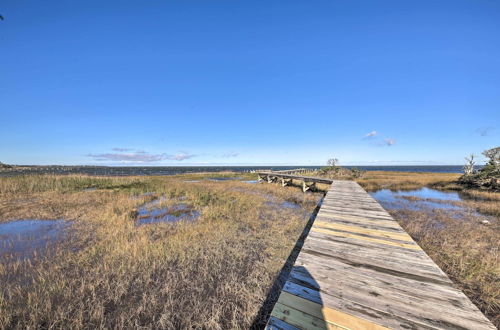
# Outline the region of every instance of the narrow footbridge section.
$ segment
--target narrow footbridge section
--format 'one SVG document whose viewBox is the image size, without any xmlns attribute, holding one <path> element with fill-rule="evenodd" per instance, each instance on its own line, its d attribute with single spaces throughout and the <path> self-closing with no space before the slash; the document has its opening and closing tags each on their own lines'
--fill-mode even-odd
<svg viewBox="0 0 500 330">
<path fill-rule="evenodd" d="M 293 180 L 300 181 L 302 182 L 302 187 L 303 193 L 312 188 L 315 188 L 317 183 L 324 184 L 332 184 L 333 180 L 325 178 L 304 176 L 296 174 L 294 170 L 289 170 L 287 171 L 264 171 L 256 172 L 258 176 L 258 182 L 266 181 L 269 183 L 279 183 L 283 186 L 285 186 L 292 183 Z"/>
<path fill-rule="evenodd" d="M 383 208 L 354 181 L 332 181 L 326 196 L 271 315 L 266 329 L 478 329 L 496 329 L 460 290 L 456 289 L 451 281 L 442 271 Z"/>
</svg>

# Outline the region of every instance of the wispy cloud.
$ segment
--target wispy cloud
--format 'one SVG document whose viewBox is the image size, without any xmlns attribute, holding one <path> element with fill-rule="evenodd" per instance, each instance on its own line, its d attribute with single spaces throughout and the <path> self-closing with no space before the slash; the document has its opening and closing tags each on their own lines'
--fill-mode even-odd
<svg viewBox="0 0 500 330">
<path fill-rule="evenodd" d="M 123 152 L 132 150 L 134 149 L 122 148 L 114 148 L 111 150 L 119 152 L 113 153 L 90 153 L 86 155 L 86 156 L 98 161 L 118 162 L 125 163 L 150 163 L 159 162 L 163 160 L 170 160 L 181 161 L 195 157 L 197 155 L 186 152 L 181 152 L 177 154 L 168 154 L 164 153 L 158 154 L 153 154 L 143 150 L 138 150 L 131 152 Z"/>
<path fill-rule="evenodd" d="M 374 130 L 364 135 L 363 139 L 366 140 L 370 140 L 370 143 L 375 146 L 392 146 L 396 144 L 396 140 L 392 138 L 383 138 L 383 134 L 381 137 L 378 131 Z"/>
<path fill-rule="evenodd" d="M 376 131 L 372 131 L 368 133 L 363 137 L 366 139 L 372 138 L 374 137 L 379 133 Z"/>
<path fill-rule="evenodd" d="M 495 128 L 495 127 L 488 126 L 486 127 L 480 127 L 475 130 L 475 132 L 481 136 L 486 137 L 484 136 L 489 136 Z"/>
<path fill-rule="evenodd" d="M 132 162 L 145 163 L 156 162 L 160 161 L 164 159 L 164 154 L 151 154 L 144 152 L 136 152 L 132 153 L 112 153 L 90 154 L 86 155 L 92 158 L 97 161 L 103 161 L 124 162 Z"/>
<path fill-rule="evenodd" d="M 396 140 L 395 139 L 387 138 L 385 140 L 384 138 L 382 145 L 387 146 L 392 146 L 396 144 Z"/>
<path fill-rule="evenodd" d="M 172 155 L 166 155 L 168 154 L 163 155 L 165 160 L 166 159 L 171 160 L 182 161 L 186 159 L 189 159 L 197 156 L 198 155 L 187 153 L 188 152 L 183 152 L 181 153 L 180 153 Z"/>
<path fill-rule="evenodd" d="M 236 157 L 240 154 L 239 153 L 234 151 L 231 151 L 221 155 L 220 157 L 225 158 L 231 158 Z"/>
<path fill-rule="evenodd" d="M 116 148 L 112 148 L 112 151 L 120 152 L 124 152 L 131 151 L 134 149 L 126 148 L 114 147 Z"/>
</svg>

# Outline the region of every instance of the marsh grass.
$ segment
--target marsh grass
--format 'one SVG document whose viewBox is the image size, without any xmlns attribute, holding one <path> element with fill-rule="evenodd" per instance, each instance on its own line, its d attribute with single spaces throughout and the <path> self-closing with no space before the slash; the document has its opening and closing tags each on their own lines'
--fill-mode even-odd
<svg viewBox="0 0 500 330">
<path fill-rule="evenodd" d="M 417 189 L 425 186 L 438 188 L 442 188 L 448 185 L 448 189 L 452 187 L 450 186 L 457 181 L 461 174 L 451 173 L 440 173 L 418 172 L 399 172 L 377 171 L 369 171 L 364 174 L 363 177 L 355 180 L 366 190 L 373 191 L 382 189 L 399 190 L 408 190 Z"/>
<path fill-rule="evenodd" d="M 500 217 L 500 193 L 492 191 L 475 189 L 470 189 L 458 183 L 458 179 L 462 174 L 450 173 L 430 173 L 408 172 L 396 172 L 372 171 L 367 173 L 361 178 L 356 180 L 366 191 L 374 191 L 382 189 L 399 190 L 410 190 L 428 187 L 444 191 L 457 191 L 463 200 L 467 207 L 472 208 L 484 214 Z"/>
<path fill-rule="evenodd" d="M 354 177 L 346 175 L 332 178 L 338 180 L 354 180 L 360 184 L 366 191 L 374 191 L 382 189 L 399 190 L 409 190 L 421 188 L 425 186 L 448 190 L 460 190 L 463 188 L 458 185 L 458 178 L 462 175 L 455 173 L 443 173 L 421 172 L 378 171 L 364 171 L 360 177 Z M 327 177 L 322 171 L 312 171 L 303 175 L 322 177 Z"/>
<path fill-rule="evenodd" d="M 244 180 L 255 179 L 251 174 L 231 173 L 182 174 L 174 177 L 93 177 L 77 175 L 57 176 L 52 175 L 7 177 L 0 178 L 0 222 L 18 219 L 47 219 L 62 218 L 72 221 L 71 231 L 66 240 L 52 247 L 49 257 L 40 256 L 27 260 L 0 263 L 0 328 L 137 328 L 208 328 L 212 329 L 241 328 L 264 325 L 269 309 L 267 298 L 277 295 L 270 288 L 276 289 L 277 277 L 322 194 L 303 194 L 300 189 L 270 184 L 247 184 L 236 180 L 213 182 L 205 179 L 217 177 L 240 177 Z M 464 207 L 461 211 L 429 209 L 420 210 L 402 209 L 389 211 L 448 275 L 496 325 L 500 327 L 499 306 L 499 194 L 476 190 L 464 190 L 456 184 L 457 174 L 428 173 L 368 172 L 358 181 L 367 191 L 380 189 L 407 190 L 429 186 L 434 188 L 458 190 L 464 201 L 451 204 Z M 161 197 L 158 207 L 170 206 L 181 201 L 190 205 L 202 215 L 194 222 L 165 223 L 136 227 L 132 210 Z M 474 210 L 494 216 L 489 226 L 480 224 L 481 217 Z M 286 201 L 300 205 L 302 209 L 276 208 L 278 204 Z M 417 197 L 404 197 L 401 202 L 419 202 Z M 190 184 L 185 180 L 202 180 Z"/>
<path fill-rule="evenodd" d="M 486 191 L 482 190 L 466 189 L 461 192 L 461 195 L 463 195 L 464 199 L 468 206 L 474 208 L 479 212 L 495 216 L 500 218 L 500 192 Z"/>
<path fill-rule="evenodd" d="M 72 221 L 71 233 L 65 241 L 53 247 L 50 256 L 0 263 L 0 328 L 207 328 L 213 329 L 248 328 L 251 324 L 264 325 L 267 315 L 259 310 L 309 217 L 306 211 L 312 212 L 322 194 L 304 194 L 298 189 L 291 187 L 283 188 L 276 185 L 252 185 L 235 181 L 186 183 L 182 180 L 196 178 L 195 174 L 176 177 L 123 177 L 117 178 L 77 176 L 31 176 L 0 178 L 0 221 L 31 218 L 44 219 L 62 218 Z M 169 205 L 181 199 L 201 213 L 197 221 L 136 226 L 131 210 L 161 196 L 167 198 L 159 205 Z M 278 201 L 291 201 L 301 206 L 300 210 L 277 208 L 267 204 L 269 195 Z M 85 191 L 89 187 L 97 190 Z"/>
</svg>

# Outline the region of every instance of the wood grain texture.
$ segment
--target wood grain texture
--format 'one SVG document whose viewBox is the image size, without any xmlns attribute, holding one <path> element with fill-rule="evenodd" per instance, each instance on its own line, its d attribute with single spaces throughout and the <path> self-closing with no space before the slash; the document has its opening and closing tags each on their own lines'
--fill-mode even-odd
<svg viewBox="0 0 500 330">
<path fill-rule="evenodd" d="M 290 274 L 272 314 L 272 320 L 268 325 L 268 329 L 277 329 L 274 324 L 281 322 L 299 329 L 490 329 L 496 329 L 461 291 L 455 288 L 450 280 L 444 273 L 382 207 L 356 183 L 351 181 L 333 181 L 315 221 Z"/>
</svg>

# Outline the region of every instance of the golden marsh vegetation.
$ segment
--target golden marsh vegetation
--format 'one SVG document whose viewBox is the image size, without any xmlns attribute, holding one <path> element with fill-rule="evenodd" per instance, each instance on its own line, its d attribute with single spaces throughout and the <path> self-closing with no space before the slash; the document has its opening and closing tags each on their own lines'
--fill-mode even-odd
<svg viewBox="0 0 500 330">
<path fill-rule="evenodd" d="M 284 187 L 272 184 L 252 184 L 241 181 L 255 179 L 255 175 L 235 173 L 202 173 L 162 177 L 93 177 L 76 175 L 64 176 L 20 176 L 0 179 L 0 224 L 19 219 L 64 219 L 71 224 L 65 239 L 50 247 L 50 252 L 27 259 L 4 259 L 0 265 L 0 281 L 5 284 L 0 289 L 0 328 L 94 328 L 99 327 L 190 328 L 247 328 L 264 324 L 278 292 L 274 290 L 284 278 L 278 276 L 322 195 L 318 192 L 303 194 L 298 187 Z M 459 193 L 462 200 L 449 202 L 460 209 L 386 207 L 393 216 L 443 270 L 496 325 L 500 327 L 500 264 L 499 241 L 500 193 L 490 191 L 465 189 L 457 183 L 458 174 L 435 173 L 367 172 L 356 181 L 369 191 L 382 189 L 403 190 L 418 189 L 425 186 Z M 198 219 L 137 226 L 134 210 L 151 201 L 157 201 L 155 207 L 166 208 L 182 203 L 200 213 Z M 405 197 L 400 201 L 422 202 L 426 202 L 418 197 Z M 233 178 L 239 180 L 209 181 L 218 177 Z M 482 223 L 486 215 L 489 224 Z"/>
<path fill-rule="evenodd" d="M 137 177 L 115 178 L 76 176 L 35 176 L 0 178 L 0 223 L 18 219 L 64 219 L 72 223 L 65 240 L 52 247 L 50 253 L 23 260 L 11 259 L 0 262 L 0 328 L 122 328 L 126 327 L 163 328 L 208 328 L 213 329 L 246 328 L 264 322 L 266 309 L 261 307 L 322 194 L 302 194 L 299 189 L 291 187 L 286 189 L 273 185 L 259 185 L 236 181 L 214 182 L 210 181 L 184 182 L 211 175 L 184 175 L 173 177 Z M 195 220 L 137 226 L 131 210 L 158 197 L 164 197 L 158 205 L 167 207 L 180 201 L 198 210 L 201 215 Z M 290 203 L 295 207 L 276 207 L 283 203 Z"/>
</svg>

